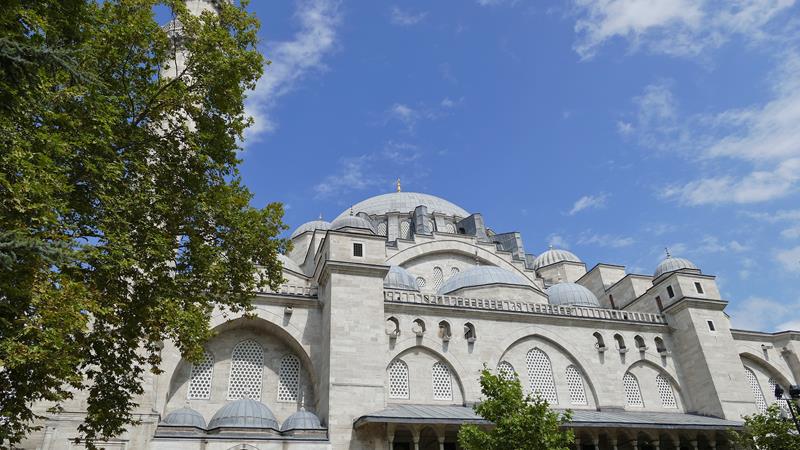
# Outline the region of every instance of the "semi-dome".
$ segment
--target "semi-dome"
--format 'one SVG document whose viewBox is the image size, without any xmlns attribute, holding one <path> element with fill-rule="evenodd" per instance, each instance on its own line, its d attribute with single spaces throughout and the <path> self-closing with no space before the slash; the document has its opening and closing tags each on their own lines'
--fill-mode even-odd
<svg viewBox="0 0 800 450">
<path fill-rule="evenodd" d="M 569 251 L 561 249 L 550 248 L 534 259 L 533 266 L 534 270 L 553 264 L 566 261 L 580 263 L 582 262 L 576 255 Z"/>
<path fill-rule="evenodd" d="M 279 253 L 278 255 L 278 259 L 281 263 L 284 269 L 289 270 L 300 274 L 304 274 L 302 268 L 293 260 L 287 256 Z"/>
<path fill-rule="evenodd" d="M 596 296 L 588 289 L 580 284 L 568 282 L 563 282 L 552 286 L 547 289 L 548 301 L 551 305 L 566 306 L 582 306 L 599 307 L 600 305 Z"/>
<path fill-rule="evenodd" d="M 323 430 L 325 429 L 321 424 L 320 420 L 314 413 L 307 411 L 302 407 L 301 410 L 294 413 L 288 417 L 281 427 L 281 431 L 284 432 L 294 430 Z"/>
<path fill-rule="evenodd" d="M 496 284 L 505 284 L 525 286 L 530 286 L 530 283 L 522 276 L 496 266 L 477 266 L 470 269 L 459 272 L 449 278 L 439 289 L 437 293 L 443 295 L 463 288 Z"/>
<path fill-rule="evenodd" d="M 357 213 L 363 212 L 369 215 L 384 215 L 390 212 L 396 212 L 407 213 L 412 211 L 418 206 L 423 205 L 427 207 L 428 213 L 437 213 L 464 218 L 470 215 L 466 210 L 444 199 L 428 194 L 409 192 L 395 192 L 386 194 L 375 196 L 362 201 L 354 205 L 349 209 L 340 214 L 337 219 L 348 216 L 351 210 Z"/>
<path fill-rule="evenodd" d="M 399 266 L 392 265 L 384 280 L 384 287 L 390 289 L 395 289 L 417 291 L 419 290 L 414 276 L 405 269 Z"/>
<path fill-rule="evenodd" d="M 304 233 L 309 231 L 320 230 L 327 230 L 331 228 L 331 223 L 323 220 L 314 220 L 305 223 L 296 228 L 291 234 L 290 239 L 293 239 L 298 236 Z"/>
<path fill-rule="evenodd" d="M 370 221 L 362 217 L 351 215 L 347 215 L 342 217 L 339 217 L 332 222 L 330 229 L 334 230 L 338 230 L 344 228 L 354 228 L 365 229 L 371 231 L 374 235 L 375 231 L 374 227 Z"/>
<path fill-rule="evenodd" d="M 665 259 L 660 262 L 656 268 L 654 274 L 654 278 L 657 278 L 666 273 L 684 269 L 700 270 L 690 261 L 684 258 L 677 258 L 668 255 Z"/>
<path fill-rule="evenodd" d="M 210 429 L 221 427 L 254 428 L 271 428 L 276 430 L 280 429 L 279 423 L 269 408 L 261 402 L 248 398 L 244 398 L 229 403 L 222 407 L 212 418 L 208 427 Z"/>
<path fill-rule="evenodd" d="M 205 428 L 206 424 L 205 420 L 199 412 L 187 407 L 183 407 L 171 412 L 165 416 L 161 423 L 166 425 Z"/>
</svg>

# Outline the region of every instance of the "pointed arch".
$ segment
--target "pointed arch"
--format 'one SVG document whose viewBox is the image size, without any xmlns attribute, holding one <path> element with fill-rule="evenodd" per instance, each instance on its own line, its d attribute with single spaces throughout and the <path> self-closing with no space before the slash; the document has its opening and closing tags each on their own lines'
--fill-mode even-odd
<svg viewBox="0 0 800 450">
<path fill-rule="evenodd" d="M 394 359 L 389 365 L 387 369 L 389 380 L 389 398 L 396 399 L 410 399 L 409 372 L 407 364 L 402 359 Z"/>
<path fill-rule="evenodd" d="M 452 401 L 453 397 L 452 380 L 452 375 L 448 365 L 440 361 L 436 361 L 433 365 L 431 371 L 432 376 L 433 398 L 434 400 L 447 401 Z"/>
<path fill-rule="evenodd" d="M 578 369 L 573 365 L 569 365 L 566 369 L 566 377 L 571 404 L 576 405 L 586 405 L 588 404 L 584 386 L 583 377 Z"/>
<path fill-rule="evenodd" d="M 509 381 L 514 379 L 515 373 L 513 365 L 507 361 L 501 361 L 497 367 L 497 371 L 498 375 L 504 379 Z"/>
<path fill-rule="evenodd" d="M 644 407 L 644 404 L 638 380 L 634 375 L 627 371 L 623 378 L 623 384 L 626 400 L 626 405 L 630 407 Z"/>
<path fill-rule="evenodd" d="M 766 411 L 767 407 L 767 403 L 757 378 L 753 370 L 745 366 L 744 368 L 745 372 L 745 376 L 748 383 L 751 389 L 752 394 L 754 398 L 755 404 L 758 410 L 762 412 Z"/>
<path fill-rule="evenodd" d="M 261 395 L 263 372 L 263 348 L 256 341 L 248 339 L 240 342 L 233 348 L 231 359 L 231 367 L 229 379 L 228 400 L 235 400 L 243 398 L 246 396 L 260 401 Z"/>
<path fill-rule="evenodd" d="M 656 385 L 663 408 L 676 408 L 678 407 L 677 403 L 672 386 L 672 384 L 660 373 L 656 375 Z"/>
<path fill-rule="evenodd" d="M 534 394 L 538 393 L 542 398 L 552 405 L 558 405 L 558 399 L 550 360 L 546 353 L 538 348 L 533 348 L 526 353 L 526 364 L 528 373 L 530 390 Z"/>
</svg>

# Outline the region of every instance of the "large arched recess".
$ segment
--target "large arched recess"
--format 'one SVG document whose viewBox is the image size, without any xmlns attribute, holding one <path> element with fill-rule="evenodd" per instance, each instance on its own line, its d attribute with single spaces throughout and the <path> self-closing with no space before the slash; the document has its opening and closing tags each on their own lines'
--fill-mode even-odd
<svg viewBox="0 0 800 450">
<path fill-rule="evenodd" d="M 637 367 L 646 367 L 652 369 L 657 374 L 664 376 L 671 385 L 674 394 L 677 394 L 679 402 L 679 409 L 680 407 L 682 412 L 688 409 L 686 399 L 683 393 L 682 387 L 678 381 L 676 375 L 660 365 L 652 361 L 644 359 L 640 359 L 633 362 L 627 366 L 623 374 L 630 372 Z M 640 386 L 645 381 L 640 379 L 639 379 Z"/>
<path fill-rule="evenodd" d="M 506 356 L 512 348 L 522 341 L 528 339 L 540 339 L 557 349 L 580 370 L 589 389 L 596 405 L 600 405 L 596 388 L 593 380 L 598 378 L 593 369 L 585 365 L 581 362 L 581 358 L 576 357 L 582 353 L 568 342 L 572 342 L 568 337 L 553 333 L 540 327 L 531 325 L 527 326 L 511 331 L 500 346 L 503 350 L 497 359 L 490 362 L 489 367 L 495 367 L 506 358 Z"/>
<path fill-rule="evenodd" d="M 771 377 L 778 381 L 780 385 L 785 387 L 795 383 L 791 382 L 789 378 L 783 374 L 780 370 L 770 363 L 762 358 L 750 352 L 744 352 L 739 354 L 743 364 L 746 362 L 758 367 Z"/>
<path fill-rule="evenodd" d="M 402 266 L 405 263 L 419 257 L 439 253 L 457 253 L 472 258 L 476 258 L 483 263 L 500 267 L 509 270 L 522 276 L 527 280 L 530 280 L 529 276 L 523 271 L 513 264 L 485 249 L 476 245 L 462 241 L 446 239 L 437 239 L 437 240 L 421 243 L 400 251 L 387 259 L 386 264 Z M 538 289 L 535 285 L 531 281 L 531 286 Z"/>
<path fill-rule="evenodd" d="M 436 346 L 441 347 L 441 341 L 436 341 L 429 338 L 422 338 L 412 337 L 397 342 L 385 364 L 387 368 L 392 361 L 411 350 L 417 348 L 427 352 L 447 363 L 452 370 L 457 382 L 461 389 L 462 397 L 467 401 L 473 401 L 479 398 L 478 390 L 473 385 L 477 383 L 463 383 L 464 376 L 468 375 L 469 371 L 459 360 L 449 353 L 443 353 L 435 349 Z M 475 379 L 477 380 L 479 372 L 475 371 Z"/>
</svg>

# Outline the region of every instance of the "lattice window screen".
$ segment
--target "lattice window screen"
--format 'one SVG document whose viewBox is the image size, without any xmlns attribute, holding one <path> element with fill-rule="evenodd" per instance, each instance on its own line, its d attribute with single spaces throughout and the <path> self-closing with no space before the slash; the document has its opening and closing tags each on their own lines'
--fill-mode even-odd
<svg viewBox="0 0 800 450">
<path fill-rule="evenodd" d="M 299 358 L 294 355 L 286 355 L 281 360 L 279 371 L 278 401 L 285 402 L 296 402 L 298 398 L 300 382 L 300 363 Z"/>
<path fill-rule="evenodd" d="M 630 373 L 626 373 L 623 378 L 623 385 L 625 393 L 627 406 L 643 407 L 644 405 L 638 381 L 635 376 Z"/>
<path fill-rule="evenodd" d="M 389 382 L 389 398 L 402 399 L 408 399 L 410 394 L 409 383 L 409 372 L 406 363 L 401 360 L 394 360 L 388 368 Z"/>
<path fill-rule="evenodd" d="M 514 374 L 515 372 L 513 367 L 508 361 L 503 361 L 498 364 L 497 370 L 499 375 L 504 379 L 509 381 L 514 379 Z"/>
<path fill-rule="evenodd" d="M 745 367 L 746 378 L 751 388 L 755 401 L 757 407 L 760 412 L 765 412 L 767 408 L 767 404 L 759 383 L 755 374 L 751 369 Z"/>
<path fill-rule="evenodd" d="M 421 277 L 417 277 L 416 279 L 416 283 L 419 289 L 421 289 L 425 287 L 426 286 L 426 282 L 425 278 Z"/>
<path fill-rule="evenodd" d="M 587 405 L 587 399 L 582 376 L 575 366 L 570 365 L 566 369 L 566 378 L 568 385 L 570 400 L 573 405 Z"/>
<path fill-rule="evenodd" d="M 377 224 L 376 231 L 378 235 L 382 236 L 386 236 L 387 234 L 387 222 L 383 221 Z"/>
<path fill-rule="evenodd" d="M 435 231 L 435 222 L 429 219 L 425 222 L 427 230 L 427 231 L 431 232 Z"/>
<path fill-rule="evenodd" d="M 247 340 L 241 342 L 234 347 L 231 359 L 231 368 L 229 382 L 228 400 L 235 400 L 244 398 L 245 394 L 254 399 L 260 400 L 262 384 L 263 364 L 263 349 L 259 344 L 251 340 Z"/>
<path fill-rule="evenodd" d="M 665 378 L 659 374 L 656 378 L 657 387 L 662 404 L 663 408 L 677 408 L 677 404 L 673 389 L 671 383 Z"/>
<path fill-rule="evenodd" d="M 456 233 L 456 229 L 454 224 L 452 223 L 446 223 L 444 228 L 446 229 L 444 231 L 448 233 L 454 234 Z"/>
<path fill-rule="evenodd" d="M 187 399 L 209 399 L 211 391 L 214 359 L 212 354 L 205 352 L 203 362 L 192 366 L 190 382 L 187 395 Z"/>
<path fill-rule="evenodd" d="M 461 270 L 457 267 L 452 267 L 451 270 L 450 275 L 451 277 L 459 273 L 460 271 Z"/>
<path fill-rule="evenodd" d="M 434 290 L 438 291 L 438 290 L 442 285 L 444 280 L 443 277 L 443 272 L 441 268 L 437 266 L 433 268 L 433 273 L 432 277 L 433 285 Z"/>
<path fill-rule="evenodd" d="M 411 225 L 410 221 L 406 220 L 405 220 L 400 223 L 400 238 L 405 239 L 411 239 Z"/>
<path fill-rule="evenodd" d="M 452 400 L 452 378 L 448 366 L 441 362 L 435 362 L 432 368 L 433 394 L 434 400 Z"/>
<path fill-rule="evenodd" d="M 557 394 L 550 361 L 546 354 L 539 349 L 535 348 L 527 352 L 526 361 L 531 392 L 539 394 L 542 398 L 552 405 L 558 404 Z"/>
</svg>

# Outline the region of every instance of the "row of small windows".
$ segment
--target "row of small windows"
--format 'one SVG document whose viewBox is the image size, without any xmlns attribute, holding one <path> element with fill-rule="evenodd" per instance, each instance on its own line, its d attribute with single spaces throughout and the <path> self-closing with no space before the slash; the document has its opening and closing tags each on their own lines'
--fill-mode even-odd
<svg viewBox="0 0 800 450">
<path fill-rule="evenodd" d="M 389 317 L 386 321 L 386 334 L 393 338 L 399 337 L 401 333 L 400 324 L 399 320 L 395 317 Z M 439 321 L 437 336 L 445 342 L 451 341 L 452 336 L 451 327 L 448 321 Z M 468 321 L 463 327 L 464 332 L 463 336 L 469 343 L 473 343 L 477 338 L 475 326 Z M 412 322 L 412 331 L 416 336 L 423 337 L 428 328 L 422 319 L 418 318 Z"/>
<path fill-rule="evenodd" d="M 392 362 L 388 367 L 389 383 L 389 397 L 395 399 L 410 399 L 409 374 L 408 367 L 404 361 L 398 359 Z M 431 368 L 432 394 L 433 399 L 439 401 L 450 401 L 453 399 L 452 376 L 450 369 L 444 362 L 436 361 Z"/>
<path fill-rule="evenodd" d="M 616 348 L 622 353 L 626 353 L 628 349 L 622 335 L 618 333 L 614 335 L 614 340 L 616 344 Z M 601 353 L 607 349 L 602 333 L 596 332 L 593 335 L 596 340 L 595 346 Z M 646 351 L 648 348 L 646 343 L 643 337 L 637 334 L 634 338 L 636 349 L 642 352 Z M 666 354 L 667 350 L 663 339 L 658 336 L 654 338 L 654 342 L 657 352 L 661 354 Z"/>
<path fill-rule="evenodd" d="M 414 228 L 411 220 L 407 219 L 401 221 L 399 227 L 399 238 L 408 240 L 412 239 Z M 387 236 L 388 230 L 388 225 L 386 221 L 381 221 L 376 226 L 376 233 L 381 236 Z M 439 231 L 456 235 L 457 231 L 455 224 L 447 222 Z M 437 230 L 434 220 L 427 219 L 425 226 L 428 231 L 432 232 Z"/>
<path fill-rule="evenodd" d="M 626 405 L 630 407 L 645 407 L 638 380 L 632 373 L 628 372 L 623 377 L 623 388 L 626 400 Z M 665 408 L 677 408 L 677 401 L 671 384 L 662 374 L 657 374 L 655 380 L 662 407 Z"/>
<path fill-rule="evenodd" d="M 236 345 L 232 351 L 227 400 L 236 400 L 246 397 L 261 400 L 261 394 L 263 371 L 263 349 L 260 344 L 252 340 L 245 340 Z M 294 355 L 286 355 L 281 359 L 278 376 L 278 401 L 285 402 L 296 402 L 299 396 L 300 378 L 300 360 Z M 205 352 L 203 361 L 192 366 L 187 396 L 188 399 L 210 399 L 213 376 L 214 358 L 211 353 Z"/>
<path fill-rule="evenodd" d="M 451 267 L 449 275 L 447 278 L 444 275 L 444 271 L 440 266 L 435 266 L 431 277 L 432 287 L 434 291 L 438 291 L 447 279 L 459 273 L 460 269 L 457 267 Z M 422 289 L 428 285 L 426 278 L 420 276 L 416 278 L 416 283 L 418 288 Z"/>
</svg>

